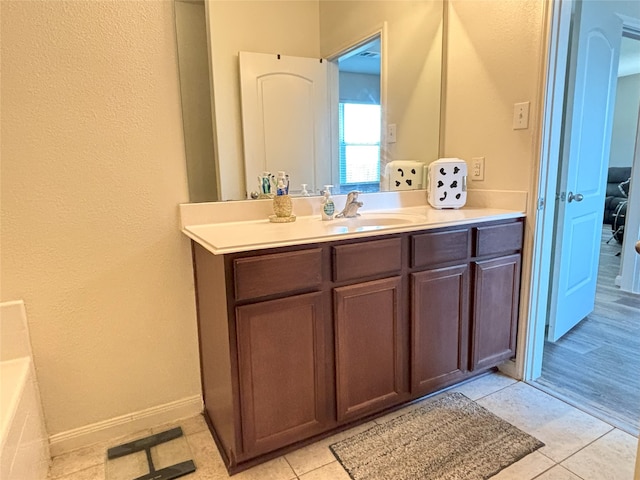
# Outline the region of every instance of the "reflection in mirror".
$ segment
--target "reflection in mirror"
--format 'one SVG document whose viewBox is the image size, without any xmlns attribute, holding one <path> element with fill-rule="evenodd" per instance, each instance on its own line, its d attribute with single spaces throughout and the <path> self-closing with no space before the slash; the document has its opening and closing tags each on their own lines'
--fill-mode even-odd
<svg viewBox="0 0 640 480">
<path fill-rule="evenodd" d="M 376 35 L 374 38 L 338 56 L 337 62 L 339 74 L 338 133 L 338 143 L 337 174 L 333 181 L 335 193 L 346 193 L 352 190 L 363 192 L 374 192 L 380 190 L 380 153 L 382 109 L 380 96 L 381 74 L 381 62 L 380 35 Z"/>
<path fill-rule="evenodd" d="M 257 175 L 270 176 L 282 171 L 289 176 L 290 184 L 289 195 L 300 195 L 304 183 L 310 192 L 316 192 L 321 185 L 330 183 L 332 162 L 330 154 L 328 82 L 326 62 L 319 59 L 241 51 L 239 55 L 245 181 L 252 198 L 256 198 L 254 192 L 259 186 L 256 182 Z"/>
<path fill-rule="evenodd" d="M 175 0 L 175 20 L 181 93 L 182 115 L 190 202 L 214 201 L 219 200 L 214 148 L 210 89 L 209 72 L 209 56 L 206 48 L 207 40 L 207 32 L 204 2 Z"/>
<path fill-rule="evenodd" d="M 379 159 L 375 174 L 340 180 L 339 156 L 339 110 L 331 113 L 330 132 L 325 141 L 328 152 L 324 161 L 330 165 L 320 170 L 330 175 L 329 180 L 316 181 L 312 194 L 317 194 L 326 182 L 338 185 L 344 183 L 375 185 L 377 176 L 383 188 L 385 167 L 391 160 L 412 160 L 428 163 L 438 158 L 443 15 L 443 5 L 441 0 L 303 0 L 297 1 L 255 0 L 212 0 L 204 3 L 208 39 L 207 46 L 201 44 L 200 51 L 208 49 L 213 115 L 215 170 L 219 186 L 217 200 L 245 199 L 251 190 L 255 190 L 258 176 L 263 171 L 245 172 L 245 148 L 243 144 L 239 60 L 240 51 L 332 60 L 331 64 L 355 44 L 363 45 L 362 39 L 370 39 L 378 32 L 383 32 L 380 63 L 382 78 L 379 103 L 380 119 L 374 114 L 365 118 L 381 126 L 379 138 L 344 138 L 343 155 L 348 156 L 346 147 L 362 147 L 360 151 L 379 149 Z M 310 184 L 311 175 L 298 174 L 301 178 L 292 178 L 290 183 L 300 190 L 303 183 Z M 395 126 L 395 139 L 388 136 L 390 126 Z M 338 105 L 340 98 L 331 98 L 331 105 Z M 349 106 L 343 124 L 351 118 Z M 201 105 L 209 105 L 209 100 L 202 100 Z M 353 167 L 361 173 L 363 168 Z"/>
</svg>

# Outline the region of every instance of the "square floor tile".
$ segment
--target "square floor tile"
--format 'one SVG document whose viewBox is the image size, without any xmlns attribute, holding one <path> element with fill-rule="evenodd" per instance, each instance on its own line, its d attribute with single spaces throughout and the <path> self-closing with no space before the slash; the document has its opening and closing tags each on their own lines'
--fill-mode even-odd
<svg viewBox="0 0 640 480">
<path fill-rule="evenodd" d="M 376 425 L 372 421 L 350 429 L 321 440 L 310 445 L 294 451 L 285 455 L 286 459 L 293 469 L 295 473 L 299 476 L 323 466 L 336 461 L 335 457 L 329 449 L 329 445 L 350 437 L 369 429 Z"/>
<path fill-rule="evenodd" d="M 546 444 L 538 451 L 556 462 L 560 462 L 612 429 L 613 427 L 525 383 L 520 382 L 478 400 L 478 403 L 515 426 L 537 438 Z"/>
<path fill-rule="evenodd" d="M 559 465 L 556 466 L 545 472 L 541 475 L 534 480 L 582 480 L 581 478 Z"/>
<path fill-rule="evenodd" d="M 72 473 L 59 478 L 63 480 L 105 480 L 105 464 L 101 464 L 95 466 Z"/>
<path fill-rule="evenodd" d="M 55 479 L 65 476 L 78 471 L 84 470 L 92 466 L 102 465 L 103 470 L 106 464 L 108 448 L 126 443 L 147 436 L 151 434 L 151 430 L 147 429 L 123 436 L 117 437 L 109 442 L 102 442 L 53 457 L 49 472 L 48 478 Z"/>
<path fill-rule="evenodd" d="M 145 452 L 141 451 L 113 459 L 108 459 L 106 462 L 106 480 L 130 480 L 144 475 L 150 473 L 150 471 Z"/>
<path fill-rule="evenodd" d="M 155 468 L 158 469 L 164 468 L 184 462 L 189 460 L 193 460 L 193 456 L 189 447 L 186 437 L 183 436 L 167 442 L 165 442 L 156 446 L 151 449 L 151 453 Z M 107 480 L 111 480 L 109 477 Z"/>
<path fill-rule="evenodd" d="M 506 468 L 491 478 L 493 480 L 531 480 L 547 470 L 555 466 L 555 462 L 537 451 L 526 456 L 520 460 Z"/>
<path fill-rule="evenodd" d="M 586 480 L 598 480 L 602 479 L 629 480 L 633 479 L 638 441 L 635 437 L 620 430 L 615 429 L 562 462 L 562 466 Z"/>
<path fill-rule="evenodd" d="M 106 459 L 106 444 L 97 444 L 91 446 L 79 449 L 54 457 L 51 464 L 49 472 L 49 478 L 55 479 L 99 465 L 104 466 Z"/>
<path fill-rule="evenodd" d="M 193 455 L 197 470 L 193 476 L 184 476 L 185 480 L 198 479 L 215 480 L 219 480 L 231 478 L 234 480 L 291 480 L 296 479 L 296 475 L 287 461 L 282 457 L 277 458 L 268 462 L 261 464 L 236 474 L 232 477 L 229 476 L 215 444 L 208 430 L 207 431 L 196 433 L 187 437 Z"/>
<path fill-rule="evenodd" d="M 144 475 L 150 473 L 150 467 L 147 458 L 146 452 L 144 450 L 133 453 L 116 458 L 106 460 L 106 480 L 130 480 Z M 185 436 L 181 436 L 172 440 L 156 445 L 150 449 L 151 456 L 154 468 L 158 470 L 192 459 L 191 452 Z M 116 444 L 121 445 L 130 441 L 144 438 L 153 435 L 149 432 L 145 434 Z"/>
<path fill-rule="evenodd" d="M 496 392 L 516 383 L 517 383 L 517 380 L 498 372 L 488 374 L 455 387 L 449 391 L 460 392 L 470 399 L 475 401 L 483 397 Z"/>
<path fill-rule="evenodd" d="M 236 480 L 292 480 L 297 478 L 296 475 L 289 464 L 283 456 L 251 468 L 235 475 L 232 478 Z"/>
<path fill-rule="evenodd" d="M 350 476 L 338 462 L 336 461 L 300 476 L 300 480 L 350 480 Z"/>
<path fill-rule="evenodd" d="M 229 478 L 226 468 L 220 455 L 213 439 L 208 430 L 187 436 L 187 441 L 191 450 L 196 468 L 196 473 L 185 477 L 185 479 L 190 480 L 193 478 L 198 479 L 216 480 Z"/>
</svg>

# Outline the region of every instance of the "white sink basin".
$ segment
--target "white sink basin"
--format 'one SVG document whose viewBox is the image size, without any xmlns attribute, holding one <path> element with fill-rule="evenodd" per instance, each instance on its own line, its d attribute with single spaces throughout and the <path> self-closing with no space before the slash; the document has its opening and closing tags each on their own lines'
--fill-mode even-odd
<svg viewBox="0 0 640 480">
<path fill-rule="evenodd" d="M 384 213 L 362 213 L 360 216 L 352 218 L 345 218 L 335 219 L 332 221 L 324 222 L 326 228 L 334 233 L 342 233 L 378 230 L 397 227 L 419 223 L 425 220 L 422 217 L 415 215 Z"/>
</svg>

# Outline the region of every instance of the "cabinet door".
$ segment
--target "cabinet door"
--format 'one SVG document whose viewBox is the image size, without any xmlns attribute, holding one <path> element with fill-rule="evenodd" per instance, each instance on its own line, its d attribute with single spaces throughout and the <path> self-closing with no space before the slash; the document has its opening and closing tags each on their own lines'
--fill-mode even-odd
<svg viewBox="0 0 640 480">
<path fill-rule="evenodd" d="M 472 370 L 480 369 L 494 366 L 511 357 L 515 354 L 520 282 L 520 269 L 521 259 L 520 255 L 511 255 L 489 260 L 474 262 L 474 304 L 472 322 L 472 343 L 471 347 L 472 363 Z"/>
<path fill-rule="evenodd" d="M 468 292 L 468 266 L 465 264 L 411 274 L 412 313 L 411 388 L 413 396 L 424 395 L 461 378 L 467 370 L 468 360 L 468 327 L 469 323 Z"/>
<path fill-rule="evenodd" d="M 327 386 L 331 381 L 327 374 L 326 349 L 327 322 L 322 293 L 314 293 L 237 307 L 236 311 L 243 448 L 245 454 L 261 454 L 324 431 L 330 415 L 327 391 Z"/>
<path fill-rule="evenodd" d="M 401 277 L 394 277 L 334 289 L 336 364 L 337 416 L 339 421 L 350 420 L 400 402 L 402 392 L 406 390 L 405 383 L 406 348 L 403 348 L 406 336 L 406 327 L 402 325 L 400 289 Z"/>
</svg>

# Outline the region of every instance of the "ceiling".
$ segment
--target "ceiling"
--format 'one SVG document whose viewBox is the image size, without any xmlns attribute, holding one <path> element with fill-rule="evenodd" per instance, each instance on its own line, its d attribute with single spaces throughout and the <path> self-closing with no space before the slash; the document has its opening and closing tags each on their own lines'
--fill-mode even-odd
<svg viewBox="0 0 640 480">
<path fill-rule="evenodd" d="M 377 38 L 372 41 L 344 55 L 339 58 L 339 70 L 342 72 L 360 73 L 374 75 L 380 75 L 380 53 L 381 49 L 380 39 Z"/>
<path fill-rule="evenodd" d="M 621 45 L 620 58 L 618 72 L 618 76 L 621 77 L 640 73 L 640 40 L 624 36 L 623 35 Z"/>
</svg>

